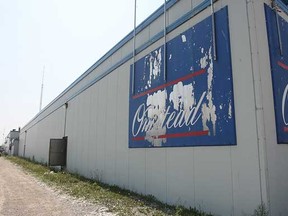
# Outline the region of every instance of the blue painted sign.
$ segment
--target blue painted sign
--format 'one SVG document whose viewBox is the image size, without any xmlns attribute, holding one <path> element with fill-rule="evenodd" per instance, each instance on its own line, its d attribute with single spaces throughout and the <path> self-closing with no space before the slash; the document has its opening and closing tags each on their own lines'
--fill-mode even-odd
<svg viewBox="0 0 288 216">
<path fill-rule="evenodd" d="M 276 13 L 269 6 L 265 5 L 266 20 L 269 44 L 270 59 L 271 67 L 272 78 L 273 88 L 274 102 L 276 122 L 277 136 L 277 140 L 278 144 L 288 143 L 288 43 L 287 39 L 288 29 L 288 23 L 282 18 L 278 15 L 279 27 L 279 31 L 282 37 L 282 43 L 283 53 L 280 52 L 280 42 L 281 37 L 278 37 L 278 31 L 277 26 Z"/>
<path fill-rule="evenodd" d="M 221 145 L 236 145 L 236 140 L 234 110 L 230 45 L 228 22 L 228 7 L 222 9 L 215 14 L 216 26 L 216 37 L 218 60 L 213 62 L 212 26 L 212 17 L 207 18 L 168 42 L 166 46 L 166 75 L 164 72 L 164 47 L 159 47 L 135 63 L 135 71 L 133 77 L 133 67 L 131 66 L 129 117 L 129 148 L 158 147 L 206 146 Z"/>
</svg>

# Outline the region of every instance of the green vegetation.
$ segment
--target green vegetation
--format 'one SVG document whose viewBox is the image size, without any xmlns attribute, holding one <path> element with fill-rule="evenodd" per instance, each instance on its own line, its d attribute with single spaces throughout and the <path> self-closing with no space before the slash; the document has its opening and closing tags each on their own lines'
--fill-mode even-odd
<svg viewBox="0 0 288 216">
<path fill-rule="evenodd" d="M 65 172 L 52 170 L 48 167 L 31 161 L 16 157 L 7 157 L 10 161 L 19 165 L 42 181 L 66 193 L 78 198 L 83 198 L 98 204 L 104 205 L 112 212 L 117 212 L 119 216 L 124 215 L 152 215 L 159 216 L 164 215 L 191 216 L 213 216 L 193 208 L 188 209 L 182 206 L 176 206 L 166 205 L 157 200 L 152 196 L 143 196 L 124 189 L 122 189 L 116 186 L 110 186 L 94 180 L 87 179 L 78 175 L 72 174 Z"/>
<path fill-rule="evenodd" d="M 265 204 L 264 203 L 260 204 L 257 208 L 257 209 L 254 210 L 254 214 L 251 216 L 268 216 L 269 214 L 269 212 Z"/>
</svg>

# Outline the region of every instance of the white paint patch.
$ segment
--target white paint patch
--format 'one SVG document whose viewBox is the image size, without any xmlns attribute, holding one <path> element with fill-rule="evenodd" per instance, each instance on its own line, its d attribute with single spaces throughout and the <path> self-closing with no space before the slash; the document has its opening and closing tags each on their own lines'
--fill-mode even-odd
<svg viewBox="0 0 288 216">
<path fill-rule="evenodd" d="M 161 48 L 159 48 L 159 50 L 154 51 L 154 55 L 150 54 L 149 57 L 149 67 L 150 65 L 149 72 L 149 78 L 147 82 L 147 86 L 150 87 L 151 87 L 152 81 L 156 79 L 159 75 L 160 77 L 161 71 L 162 58 L 161 53 Z"/>
<path fill-rule="evenodd" d="M 178 111 L 182 109 L 183 111 L 188 113 L 189 109 L 191 109 L 195 103 L 194 93 L 194 89 L 192 83 L 185 85 L 184 86 L 182 82 L 179 82 L 173 86 L 173 90 L 170 94 L 169 97 L 169 101 L 173 103 L 173 105 L 174 109 Z"/>
<path fill-rule="evenodd" d="M 202 106 L 202 118 L 203 130 L 209 130 L 209 127 L 207 125 L 208 122 L 212 122 L 213 128 L 213 134 L 215 137 L 216 133 L 216 125 L 217 117 L 215 113 L 216 113 L 216 109 L 215 105 L 211 105 L 213 106 L 209 107 L 209 103 L 208 102 L 208 106 L 205 102 Z"/>
<path fill-rule="evenodd" d="M 182 35 L 181 38 L 182 38 L 182 42 L 185 43 L 187 40 L 185 35 Z"/>
<path fill-rule="evenodd" d="M 219 107 L 221 111 L 223 108 L 222 103 Z"/>
<path fill-rule="evenodd" d="M 232 108 L 231 101 L 229 101 L 228 115 L 228 118 L 231 119 L 232 117 Z"/>
<path fill-rule="evenodd" d="M 212 47 L 209 48 L 209 54 L 205 53 L 204 57 L 200 59 L 200 67 L 204 69 L 209 63 L 209 67 L 207 70 L 208 75 L 207 76 L 207 96 L 206 94 L 207 103 L 202 104 L 202 118 L 203 130 L 209 130 L 208 124 L 206 123 L 211 122 L 213 126 L 213 135 L 216 135 L 216 120 L 217 122 L 216 108 L 214 104 L 213 103 L 213 66 L 212 51 Z"/>
<path fill-rule="evenodd" d="M 169 60 L 173 59 L 172 58 L 172 54 L 169 55 Z"/>
<path fill-rule="evenodd" d="M 162 122 L 164 121 L 165 117 L 166 106 L 167 92 L 165 88 L 163 91 L 159 90 L 151 95 L 148 95 L 146 103 L 147 107 L 151 107 L 152 108 L 148 110 L 147 115 L 148 119 L 153 119 L 157 118 L 155 123 L 153 124 L 153 128 L 152 128 L 146 132 L 146 134 L 145 139 L 150 142 L 153 146 L 160 146 L 163 144 L 161 143 L 166 143 L 166 138 L 157 139 L 159 138 L 156 138 L 160 135 L 165 135 L 166 133 L 166 126 L 162 126 Z"/>
<path fill-rule="evenodd" d="M 206 55 L 205 53 L 204 58 L 203 56 L 200 60 L 200 65 L 201 69 L 205 69 L 207 67 L 209 58 L 207 53 Z"/>
</svg>

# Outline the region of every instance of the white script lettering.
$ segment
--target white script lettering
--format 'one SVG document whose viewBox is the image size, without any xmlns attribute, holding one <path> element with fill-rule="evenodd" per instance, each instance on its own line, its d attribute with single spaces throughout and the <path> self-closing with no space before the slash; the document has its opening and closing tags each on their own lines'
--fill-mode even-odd
<svg viewBox="0 0 288 216">
<path fill-rule="evenodd" d="M 148 110 L 154 109 L 154 106 L 148 106 L 147 109 L 144 103 L 139 106 L 135 113 L 132 124 L 132 133 L 134 137 L 138 136 L 140 132 L 147 132 L 153 130 L 154 126 L 159 125 L 163 128 L 165 127 L 169 129 L 174 128 L 182 128 L 184 125 L 188 127 L 196 124 L 201 116 L 202 115 L 200 107 L 206 95 L 206 91 L 202 93 L 202 94 L 197 104 L 188 110 L 184 110 L 182 109 L 178 111 L 176 110 L 170 112 L 171 106 L 168 106 L 164 114 L 164 118 L 158 118 L 157 114 L 152 117 L 148 117 Z"/>
<path fill-rule="evenodd" d="M 285 117 L 285 104 L 288 94 L 287 96 L 288 90 L 288 84 L 287 84 L 284 91 L 282 98 L 282 117 L 285 125 L 288 126 L 288 124 Z"/>
</svg>

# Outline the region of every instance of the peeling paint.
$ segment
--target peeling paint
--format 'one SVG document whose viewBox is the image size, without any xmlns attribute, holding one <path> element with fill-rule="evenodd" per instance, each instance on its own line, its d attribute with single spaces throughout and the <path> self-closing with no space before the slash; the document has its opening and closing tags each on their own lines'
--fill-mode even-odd
<svg viewBox="0 0 288 216">
<path fill-rule="evenodd" d="M 194 94 L 194 89 L 192 83 L 185 85 L 184 86 L 182 82 L 180 82 L 173 86 L 173 90 L 170 94 L 169 97 L 169 101 L 173 103 L 173 105 L 174 109 L 178 111 L 181 109 L 182 109 L 185 111 L 187 111 L 192 108 L 195 103 Z"/>
<path fill-rule="evenodd" d="M 203 69 L 207 67 L 208 63 L 208 55 L 206 54 L 205 53 L 204 58 L 203 56 L 200 60 L 200 65 L 201 69 Z"/>
<path fill-rule="evenodd" d="M 228 114 L 228 118 L 231 119 L 232 117 L 232 112 L 231 99 L 229 102 Z"/>
<path fill-rule="evenodd" d="M 211 122 L 213 126 L 213 134 L 215 137 L 216 133 L 216 124 L 217 118 L 216 111 L 216 107 L 213 103 L 213 66 L 212 51 L 212 47 L 209 48 L 209 54 L 205 53 L 205 56 L 200 60 L 201 68 L 205 68 L 209 63 L 209 67 L 207 70 L 208 74 L 207 79 L 207 96 L 206 94 L 207 103 L 202 104 L 202 119 L 203 129 L 205 130 L 209 130 L 208 124 L 206 123 Z"/>
<path fill-rule="evenodd" d="M 161 71 L 162 58 L 161 53 L 161 48 L 159 48 L 159 50 L 154 51 L 154 54 L 150 54 L 149 57 L 149 78 L 147 82 L 147 86 L 150 87 L 151 87 L 152 81 L 156 79 L 159 75 L 160 77 Z"/>
<path fill-rule="evenodd" d="M 151 94 L 153 95 L 148 95 L 146 104 L 147 106 L 152 108 L 148 110 L 147 116 L 150 120 L 156 118 L 152 128 L 146 132 L 146 134 L 145 139 L 150 142 L 153 146 L 160 146 L 163 144 L 161 143 L 166 143 L 166 138 L 156 139 L 154 137 L 159 135 L 163 135 L 166 134 L 166 129 L 165 124 L 163 127 L 162 122 L 164 121 L 165 117 L 165 115 L 167 94 L 166 88 L 162 91 L 160 90 L 155 93 Z"/>
<path fill-rule="evenodd" d="M 182 35 L 181 38 L 182 38 L 182 42 L 185 43 L 187 40 L 185 35 Z"/>
</svg>

